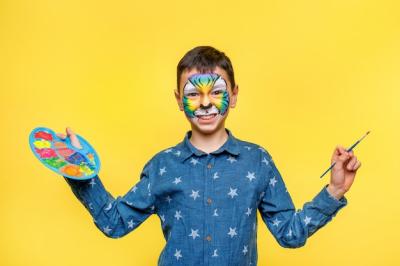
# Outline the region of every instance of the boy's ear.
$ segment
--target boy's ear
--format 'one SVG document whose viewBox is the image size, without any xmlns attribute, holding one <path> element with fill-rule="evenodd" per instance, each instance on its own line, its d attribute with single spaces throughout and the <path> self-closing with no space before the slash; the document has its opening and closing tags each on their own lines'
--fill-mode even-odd
<svg viewBox="0 0 400 266">
<path fill-rule="evenodd" d="M 232 95 L 230 101 L 230 107 L 233 108 L 236 106 L 238 91 L 239 91 L 239 87 L 238 84 L 236 84 L 232 91 Z"/>
<path fill-rule="evenodd" d="M 180 110 L 183 111 L 183 108 L 182 103 L 180 97 L 179 91 L 176 89 L 174 89 L 174 94 Z"/>
</svg>

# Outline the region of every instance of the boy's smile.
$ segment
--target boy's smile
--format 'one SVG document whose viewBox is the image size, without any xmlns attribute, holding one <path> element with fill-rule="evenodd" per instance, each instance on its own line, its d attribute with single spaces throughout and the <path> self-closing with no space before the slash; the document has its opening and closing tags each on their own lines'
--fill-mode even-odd
<svg viewBox="0 0 400 266">
<path fill-rule="evenodd" d="M 222 125 L 223 125 L 229 111 L 229 107 L 235 107 L 237 89 L 233 95 L 225 70 L 218 67 L 217 66 L 213 72 L 204 73 L 200 73 L 195 69 L 183 72 L 181 77 L 180 90 L 179 94 L 175 93 L 181 111 L 184 111 L 186 116 L 194 128 L 204 133 L 212 133 Z"/>
</svg>

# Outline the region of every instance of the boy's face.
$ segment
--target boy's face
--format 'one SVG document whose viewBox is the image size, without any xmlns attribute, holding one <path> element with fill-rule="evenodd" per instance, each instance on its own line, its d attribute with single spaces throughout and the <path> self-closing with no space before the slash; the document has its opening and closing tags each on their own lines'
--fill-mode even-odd
<svg viewBox="0 0 400 266">
<path fill-rule="evenodd" d="M 213 72 L 205 73 L 201 73 L 196 69 L 186 70 L 182 73 L 180 82 L 179 91 L 175 89 L 175 94 L 180 110 L 184 112 L 186 116 L 193 128 L 206 134 L 212 133 L 224 125 L 224 122 L 229 112 L 229 107 L 234 108 L 236 103 L 238 88 L 237 84 L 233 90 L 232 89 L 226 71 L 218 67 L 216 67 Z"/>
</svg>

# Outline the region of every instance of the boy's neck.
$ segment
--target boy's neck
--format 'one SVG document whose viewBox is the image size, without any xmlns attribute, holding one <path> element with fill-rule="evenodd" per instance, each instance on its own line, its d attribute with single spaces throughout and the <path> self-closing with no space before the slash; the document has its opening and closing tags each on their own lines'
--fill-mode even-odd
<svg viewBox="0 0 400 266">
<path fill-rule="evenodd" d="M 206 153 L 210 153 L 217 150 L 227 141 L 228 137 L 228 135 L 226 131 L 224 126 L 222 126 L 214 132 L 210 134 L 204 134 L 196 129 L 192 128 L 192 132 L 191 136 L 189 140 L 193 146 L 202 151 Z"/>
</svg>

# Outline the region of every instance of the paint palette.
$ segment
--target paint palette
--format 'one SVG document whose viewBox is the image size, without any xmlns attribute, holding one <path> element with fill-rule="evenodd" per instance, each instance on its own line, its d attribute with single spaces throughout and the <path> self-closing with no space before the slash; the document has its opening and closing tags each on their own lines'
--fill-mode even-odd
<svg viewBox="0 0 400 266">
<path fill-rule="evenodd" d="M 72 145 L 68 136 L 65 140 L 58 137 L 53 130 L 43 127 L 36 127 L 31 133 L 29 137 L 29 141 L 31 149 L 37 158 L 48 168 L 59 174 L 72 179 L 83 180 L 89 179 L 97 175 L 100 169 L 100 161 L 98 155 L 90 144 L 80 136 L 76 134 L 82 147 L 82 149 L 77 148 Z"/>
</svg>

